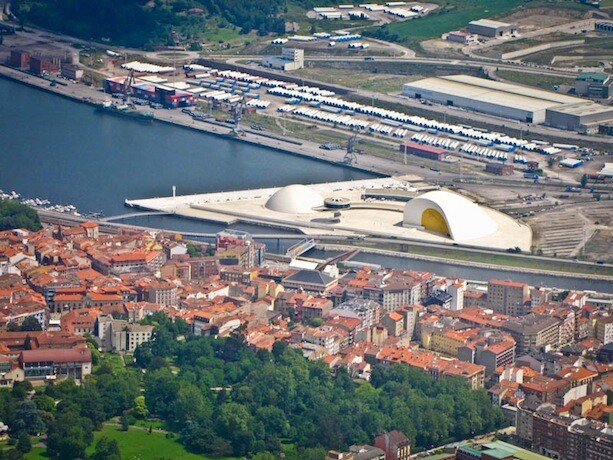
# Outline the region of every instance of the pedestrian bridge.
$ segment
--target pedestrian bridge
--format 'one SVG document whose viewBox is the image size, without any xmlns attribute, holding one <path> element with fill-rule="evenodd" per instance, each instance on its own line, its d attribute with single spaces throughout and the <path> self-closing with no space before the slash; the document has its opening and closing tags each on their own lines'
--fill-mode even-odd
<svg viewBox="0 0 613 460">
<path fill-rule="evenodd" d="M 106 217 L 97 220 L 104 222 L 109 222 L 136 217 L 157 216 L 166 215 L 170 215 L 174 214 L 173 212 L 157 211 L 152 211 L 148 212 L 134 212 L 118 215 Z"/>
</svg>

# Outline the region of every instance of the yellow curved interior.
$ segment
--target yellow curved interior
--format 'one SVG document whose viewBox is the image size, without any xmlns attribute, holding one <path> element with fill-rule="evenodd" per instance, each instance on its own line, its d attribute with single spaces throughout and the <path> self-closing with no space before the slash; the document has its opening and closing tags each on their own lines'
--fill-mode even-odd
<svg viewBox="0 0 613 460">
<path fill-rule="evenodd" d="M 429 208 L 423 211 L 421 219 L 421 225 L 427 230 L 443 234 L 449 236 L 450 232 L 447 223 L 444 218 L 440 212 L 431 208 Z"/>
</svg>

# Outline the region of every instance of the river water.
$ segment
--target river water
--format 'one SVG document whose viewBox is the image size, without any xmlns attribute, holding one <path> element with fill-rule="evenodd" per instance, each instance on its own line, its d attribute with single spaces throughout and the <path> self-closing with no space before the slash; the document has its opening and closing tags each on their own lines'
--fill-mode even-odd
<svg viewBox="0 0 613 460">
<path fill-rule="evenodd" d="M 125 198 L 135 199 L 171 195 L 171 186 L 176 185 L 178 195 L 281 186 L 293 183 L 315 183 L 364 179 L 376 176 L 348 168 L 160 123 L 147 124 L 106 114 L 95 113 L 92 107 L 47 93 L 0 77 L 0 190 L 17 192 L 26 197 L 48 199 L 55 204 L 73 204 L 83 213 L 102 212 L 106 215 L 116 215 L 128 212 L 123 203 Z M 387 266 L 399 266 L 432 271 L 438 274 L 484 280 L 495 277 L 510 277 L 508 273 L 472 268 L 462 268 L 441 263 L 412 261 L 408 266 L 408 260 L 361 254 L 357 259 Z M 168 217 L 151 216 L 132 219 L 129 223 L 181 231 L 214 232 L 224 229 L 221 225 Z M 546 281 L 550 285 L 566 288 L 611 291 L 612 287 L 606 282 L 558 277 L 536 277 L 525 275 L 533 285 Z M 270 229 L 238 224 L 235 228 L 255 232 L 270 233 Z M 284 250 L 291 242 L 275 243 L 271 250 Z"/>
</svg>

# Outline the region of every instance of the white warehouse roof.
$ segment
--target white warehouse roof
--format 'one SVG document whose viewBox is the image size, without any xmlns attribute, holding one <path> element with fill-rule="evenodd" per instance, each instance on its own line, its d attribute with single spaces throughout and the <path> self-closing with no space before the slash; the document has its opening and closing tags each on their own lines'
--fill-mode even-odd
<svg viewBox="0 0 613 460">
<path fill-rule="evenodd" d="M 503 27 L 507 27 L 511 26 L 511 24 L 487 19 L 480 19 L 482 20 L 478 20 L 470 21 L 469 24 L 484 27 L 498 28 Z"/>
<path fill-rule="evenodd" d="M 464 75 L 454 75 L 456 76 L 432 77 L 405 84 L 404 91 L 427 91 L 445 94 L 455 97 L 460 97 L 495 105 L 528 111 L 539 111 L 565 104 L 584 102 L 580 99 L 530 88 Z M 422 96 L 427 99 L 427 95 Z"/>
</svg>

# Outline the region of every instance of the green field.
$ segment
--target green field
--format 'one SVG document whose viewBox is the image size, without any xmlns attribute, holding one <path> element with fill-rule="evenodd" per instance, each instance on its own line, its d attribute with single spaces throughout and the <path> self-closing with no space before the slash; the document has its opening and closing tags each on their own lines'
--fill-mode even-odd
<svg viewBox="0 0 613 460">
<path fill-rule="evenodd" d="M 147 430 L 143 430 L 132 427 L 127 431 L 123 431 L 117 426 L 105 425 L 101 431 L 95 433 L 95 437 L 94 441 L 87 451 L 91 455 L 94 451 L 96 442 L 103 436 L 116 440 L 119 444 L 122 458 L 127 459 L 171 459 L 176 460 L 180 459 L 189 460 L 239 460 L 232 457 L 212 457 L 194 454 L 187 452 L 183 446 L 175 439 L 167 439 L 164 433 L 156 432 L 149 434 Z"/>
<path fill-rule="evenodd" d="M 503 70 L 499 70 L 496 74 L 502 79 L 530 86 L 532 86 L 551 91 L 553 90 L 554 85 L 574 85 L 574 79 L 556 76 L 545 75 Z"/>
<path fill-rule="evenodd" d="M 42 447 L 34 447 L 31 451 L 24 455 L 25 460 L 47 460 L 51 457 L 46 456 L 46 448 Z"/>
<path fill-rule="evenodd" d="M 576 2 L 568 1 L 549 2 L 538 0 L 519 2 L 515 0 L 454 0 L 456 1 L 436 2 L 444 6 L 426 17 L 415 20 L 394 23 L 386 27 L 390 33 L 398 35 L 400 41 L 409 41 L 414 42 L 438 37 L 446 32 L 463 28 L 471 21 L 477 19 L 497 17 L 510 13 L 518 7 L 536 7 L 540 6 L 574 8 L 588 8 Z"/>
</svg>

